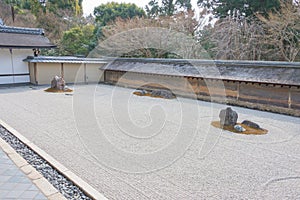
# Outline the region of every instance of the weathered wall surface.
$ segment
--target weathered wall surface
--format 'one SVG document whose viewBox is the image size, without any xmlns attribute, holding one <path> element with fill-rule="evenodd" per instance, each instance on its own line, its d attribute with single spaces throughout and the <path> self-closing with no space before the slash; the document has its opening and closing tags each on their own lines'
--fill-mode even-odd
<svg viewBox="0 0 300 200">
<path fill-rule="evenodd" d="M 35 65 L 37 66 L 36 73 L 37 83 L 40 84 L 49 84 L 54 76 L 56 75 L 60 76 L 61 72 L 60 65 L 55 64 L 51 63 L 44 64 L 43 66 L 39 66 L 41 65 L 38 63 Z"/>
<path fill-rule="evenodd" d="M 258 81 L 260 77 L 255 77 L 255 81 L 251 80 L 252 73 L 247 78 L 244 72 L 243 76 L 244 80 L 239 80 L 240 77 L 236 76 L 236 80 L 226 80 L 221 77 L 209 78 L 186 76 L 181 76 L 149 73 L 151 69 L 144 70 L 148 73 L 142 73 L 140 68 L 137 71 L 129 69 L 125 71 L 118 70 L 122 67 L 119 61 L 116 71 L 114 68 L 112 63 L 108 68 L 103 68 L 104 76 L 103 82 L 126 87 L 139 88 L 166 88 L 171 90 L 174 94 L 186 97 L 209 101 L 224 103 L 268 111 L 280 113 L 297 116 L 300 116 L 300 83 L 297 82 L 297 74 L 300 74 L 300 67 L 286 68 L 280 69 L 277 65 L 275 70 L 285 72 L 276 76 L 283 77 L 280 81 L 276 77 L 272 77 L 267 72 L 266 76 L 270 80 L 275 80 L 269 82 L 265 79 L 261 82 Z M 247 70 L 254 72 L 256 65 L 252 68 L 248 66 Z M 138 64 L 136 61 L 134 64 L 136 70 Z M 265 69 L 272 71 L 271 67 Z M 144 68 L 146 63 L 141 63 Z M 289 78 L 289 76 L 293 76 L 293 78 Z M 287 74 L 292 72 L 294 74 Z M 233 74 L 235 72 L 229 72 Z"/>
<path fill-rule="evenodd" d="M 38 85 L 49 85 L 54 76 L 63 76 L 67 84 L 68 83 L 99 83 L 101 76 L 101 72 L 98 68 L 102 66 L 102 64 L 90 64 L 68 63 L 30 63 L 30 83 Z"/>
<path fill-rule="evenodd" d="M 167 88 L 173 91 L 173 93 L 181 96 L 203 100 L 230 104 L 291 115 L 300 116 L 300 63 L 275 62 L 229 61 L 193 60 L 151 59 L 131 59 L 125 58 L 117 59 L 109 58 L 93 60 L 84 58 L 48 57 L 37 57 L 26 59 L 30 64 L 30 81 L 34 84 L 50 84 L 51 79 L 56 75 L 63 75 L 67 83 L 95 83 L 102 82 L 126 87 L 139 88 Z"/>
</svg>

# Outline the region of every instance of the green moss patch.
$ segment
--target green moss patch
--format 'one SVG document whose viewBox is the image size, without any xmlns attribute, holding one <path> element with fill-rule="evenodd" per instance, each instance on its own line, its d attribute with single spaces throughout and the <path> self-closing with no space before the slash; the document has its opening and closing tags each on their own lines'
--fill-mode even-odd
<svg viewBox="0 0 300 200">
<path fill-rule="evenodd" d="M 44 90 L 45 92 L 58 93 L 73 92 L 73 90 L 69 89 L 70 88 L 63 90 L 62 90 L 51 88 L 47 88 L 49 89 Z"/>
</svg>

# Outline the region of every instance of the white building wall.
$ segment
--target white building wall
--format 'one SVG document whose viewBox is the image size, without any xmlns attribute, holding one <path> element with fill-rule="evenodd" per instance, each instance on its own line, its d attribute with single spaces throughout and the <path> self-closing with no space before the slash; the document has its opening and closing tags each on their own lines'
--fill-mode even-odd
<svg viewBox="0 0 300 200">
<path fill-rule="evenodd" d="M 32 50 L 30 49 L 12 49 L 12 51 L 6 48 L 0 48 L 0 84 L 5 84 L 22 83 L 26 83 L 30 82 L 29 77 L 29 70 L 27 62 L 23 62 L 23 58 L 24 59 L 28 56 L 33 54 Z"/>
</svg>

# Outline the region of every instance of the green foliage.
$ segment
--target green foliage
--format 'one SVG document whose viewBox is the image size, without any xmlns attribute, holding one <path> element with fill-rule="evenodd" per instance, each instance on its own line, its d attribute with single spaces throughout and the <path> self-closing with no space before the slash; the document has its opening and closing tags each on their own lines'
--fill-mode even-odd
<svg viewBox="0 0 300 200">
<path fill-rule="evenodd" d="M 102 29 L 110 23 L 114 21 L 118 18 L 127 19 L 131 19 L 135 17 L 140 17 L 145 16 L 145 13 L 143 9 L 138 7 L 134 4 L 128 3 L 123 3 L 119 4 L 119 3 L 112 2 L 110 3 L 102 4 L 94 9 L 94 14 L 96 18 L 95 20 L 97 24 L 94 32 L 94 36 L 91 40 L 90 42 L 89 49 L 93 49 L 97 46 L 98 42 L 98 40 L 103 38 L 103 34 Z"/>
<path fill-rule="evenodd" d="M 114 21 L 117 17 L 119 17 L 123 19 L 132 18 L 136 16 L 137 16 L 141 17 L 145 15 L 145 13 L 143 9 L 138 7 L 134 4 L 130 3 L 120 3 L 110 2 L 112 3 L 102 4 L 94 9 L 94 14 L 96 18 L 96 22 L 101 26 L 105 26 L 110 22 Z"/>
<path fill-rule="evenodd" d="M 52 12 L 56 13 L 58 9 L 69 10 L 73 11 L 76 15 L 82 12 L 82 1 L 84 0 L 48 0 L 47 7 L 47 9 L 51 12 Z M 79 5 L 79 9 L 78 7 Z"/>
<path fill-rule="evenodd" d="M 4 0 L 4 2 L 14 7 L 15 9 L 20 10 L 24 9 L 27 10 L 31 10 L 32 13 L 36 16 L 40 15 L 40 11 L 45 11 L 43 12 L 49 11 L 58 14 L 58 10 L 61 9 L 66 10 L 70 10 L 77 14 L 82 12 L 82 1 L 84 0 L 48 0 L 46 6 L 47 7 L 44 7 L 40 4 L 38 0 Z"/>
<path fill-rule="evenodd" d="M 37 1 L 33 0 L 28 1 L 30 2 L 30 7 L 31 13 L 35 15 L 36 16 L 38 16 L 41 11 L 45 12 L 45 8 L 43 8 L 41 4 Z"/>
<path fill-rule="evenodd" d="M 150 17 L 165 16 L 171 16 L 179 12 L 180 11 L 188 11 L 192 9 L 191 1 L 189 0 L 162 0 L 160 5 L 159 0 L 151 0 L 146 7 L 146 11 L 148 16 Z"/>
<path fill-rule="evenodd" d="M 60 42 L 60 54 L 63 55 L 82 55 L 86 56 L 89 52 L 89 47 L 90 43 L 93 39 L 94 35 L 94 28 L 96 28 L 92 25 L 85 25 L 87 26 L 80 27 L 78 26 L 64 32 L 63 36 Z"/>
<path fill-rule="evenodd" d="M 9 4 L 13 6 L 19 6 L 19 8 L 22 4 L 22 0 L 5 0 L 3 1 L 7 4 Z"/>
<path fill-rule="evenodd" d="M 135 58 L 165 58 L 179 59 L 182 58 L 178 55 L 174 53 L 166 51 L 166 50 L 150 48 L 144 48 L 142 49 L 137 49 L 124 54 L 120 57 Z"/>
<path fill-rule="evenodd" d="M 103 38 L 103 34 L 102 29 L 103 31 L 103 26 L 101 26 L 97 24 L 96 25 L 96 26 L 94 30 L 94 36 L 91 40 L 89 44 L 89 49 L 92 50 L 98 45 L 98 40 L 102 38 Z"/>
<path fill-rule="evenodd" d="M 199 42 L 201 46 L 202 46 L 204 50 L 206 50 L 210 58 L 216 58 L 216 55 L 214 51 L 212 51 L 216 48 L 216 44 L 213 42 L 211 37 L 213 33 L 212 34 L 213 29 L 209 26 L 210 27 L 199 31 L 198 36 L 199 34 Z"/>
<path fill-rule="evenodd" d="M 31 4 L 30 0 L 25 0 L 22 7 L 27 10 L 30 10 L 31 6 Z"/>
<path fill-rule="evenodd" d="M 217 16 L 223 18 L 229 15 L 234 16 L 252 16 L 257 13 L 261 14 L 266 16 L 268 12 L 272 11 L 273 10 L 278 10 L 280 7 L 280 0 L 226 0 L 198 0 L 198 3 L 199 7 L 206 8 L 211 11 Z"/>
</svg>

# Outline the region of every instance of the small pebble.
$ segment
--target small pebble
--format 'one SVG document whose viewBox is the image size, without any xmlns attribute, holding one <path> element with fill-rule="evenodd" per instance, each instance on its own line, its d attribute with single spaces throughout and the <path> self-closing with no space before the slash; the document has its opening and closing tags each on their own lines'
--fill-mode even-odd
<svg viewBox="0 0 300 200">
<path fill-rule="evenodd" d="M 244 132 L 247 130 L 240 125 L 235 125 L 234 128 L 236 131 L 240 132 Z"/>
</svg>

